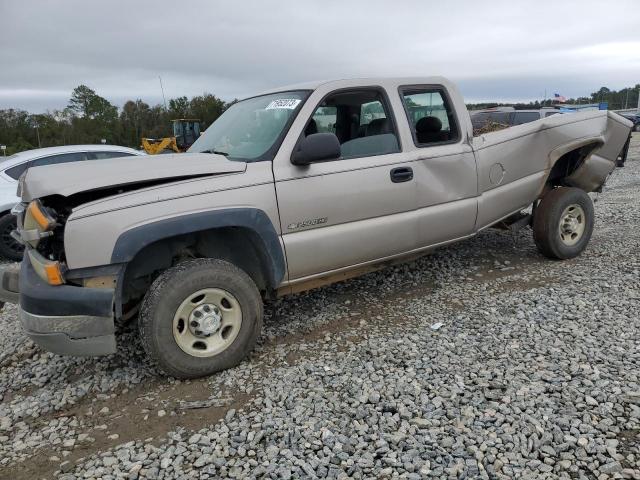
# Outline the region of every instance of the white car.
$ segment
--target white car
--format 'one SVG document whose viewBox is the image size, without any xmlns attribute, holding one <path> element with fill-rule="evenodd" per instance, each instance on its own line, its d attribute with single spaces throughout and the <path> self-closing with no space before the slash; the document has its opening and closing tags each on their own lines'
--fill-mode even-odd
<svg viewBox="0 0 640 480">
<path fill-rule="evenodd" d="M 90 160 L 99 160 L 120 157 L 145 155 L 144 152 L 125 147 L 109 145 L 71 145 L 67 146 L 41 148 L 20 152 L 4 159 L 0 156 L 0 256 L 9 259 L 19 261 L 22 257 L 23 247 L 10 235 L 16 226 L 15 217 L 10 213 L 13 206 L 20 202 L 20 198 L 16 196 L 19 176 L 31 167 L 54 164 Z"/>
</svg>

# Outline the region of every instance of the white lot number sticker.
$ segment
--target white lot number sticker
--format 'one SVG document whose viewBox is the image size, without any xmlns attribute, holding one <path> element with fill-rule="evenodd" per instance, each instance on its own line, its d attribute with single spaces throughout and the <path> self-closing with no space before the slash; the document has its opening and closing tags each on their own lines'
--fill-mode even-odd
<svg viewBox="0 0 640 480">
<path fill-rule="evenodd" d="M 302 100 L 296 99 L 278 99 L 274 100 L 267 105 L 265 109 L 267 110 L 274 109 L 295 109 Z"/>
</svg>

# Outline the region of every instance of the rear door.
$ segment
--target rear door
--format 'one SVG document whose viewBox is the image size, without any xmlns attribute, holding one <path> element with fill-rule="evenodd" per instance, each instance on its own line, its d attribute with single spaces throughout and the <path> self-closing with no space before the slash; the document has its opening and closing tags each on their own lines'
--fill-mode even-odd
<svg viewBox="0 0 640 480">
<path fill-rule="evenodd" d="M 463 112 L 468 115 L 464 104 L 454 105 L 452 97 L 442 85 L 410 85 L 400 87 L 399 92 L 406 115 L 413 142 L 408 156 L 413 160 L 416 182 L 416 215 L 418 248 L 424 248 L 464 237 L 473 233 L 477 211 L 477 175 L 475 157 L 464 132 L 469 122 L 456 112 Z"/>
<path fill-rule="evenodd" d="M 370 262 L 409 251 L 416 247 L 416 186 L 411 167 L 401 149 L 400 136 L 387 93 L 382 87 L 368 86 L 329 91 L 315 90 L 288 134 L 296 137 L 290 143 L 294 148 L 282 148 L 274 162 L 274 172 L 284 245 L 286 251 L 290 280 L 294 281 Z M 341 144 L 342 156 L 337 160 L 313 164 L 303 167 L 290 164 L 290 153 L 304 136 L 317 132 L 331 132 L 337 136 Z"/>
</svg>

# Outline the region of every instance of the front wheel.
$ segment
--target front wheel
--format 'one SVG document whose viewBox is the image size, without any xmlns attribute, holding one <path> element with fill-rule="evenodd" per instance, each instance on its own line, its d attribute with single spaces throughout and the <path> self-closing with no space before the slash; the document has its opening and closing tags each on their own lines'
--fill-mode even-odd
<svg viewBox="0 0 640 480">
<path fill-rule="evenodd" d="M 234 366 L 241 362 L 253 348 L 261 331 L 263 312 L 262 300 L 256 285 L 246 273 L 229 262 L 212 259 L 196 259 L 182 263 L 163 272 L 152 284 L 142 303 L 139 319 L 139 331 L 145 351 L 161 370 L 172 376 L 180 378 L 198 378 Z"/>
<path fill-rule="evenodd" d="M 593 203 L 587 193 L 580 189 L 563 187 L 552 190 L 543 197 L 536 208 L 533 221 L 533 228 L 534 240 L 540 252 L 549 258 L 558 259 L 568 259 L 578 256 L 586 247 L 591 237 L 594 225 L 594 212 Z"/>
</svg>

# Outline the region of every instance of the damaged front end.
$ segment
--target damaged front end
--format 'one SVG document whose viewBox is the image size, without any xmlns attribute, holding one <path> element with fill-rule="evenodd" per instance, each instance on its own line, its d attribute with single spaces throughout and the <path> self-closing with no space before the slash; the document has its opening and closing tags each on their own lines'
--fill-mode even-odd
<svg viewBox="0 0 640 480">
<path fill-rule="evenodd" d="M 38 199 L 17 205 L 13 211 L 17 219 L 17 229 L 13 236 L 25 246 L 25 253 L 19 268 L 11 267 L 1 271 L 0 301 L 19 302 L 21 323 L 28 336 L 36 343 L 46 349 L 55 353 L 75 355 L 102 355 L 114 353 L 116 348 L 113 312 L 114 285 L 102 285 L 98 288 L 89 288 L 79 284 L 73 278 L 75 273 L 68 271 L 65 261 L 63 243 L 64 226 L 69 212 L 60 212 Z"/>
</svg>

